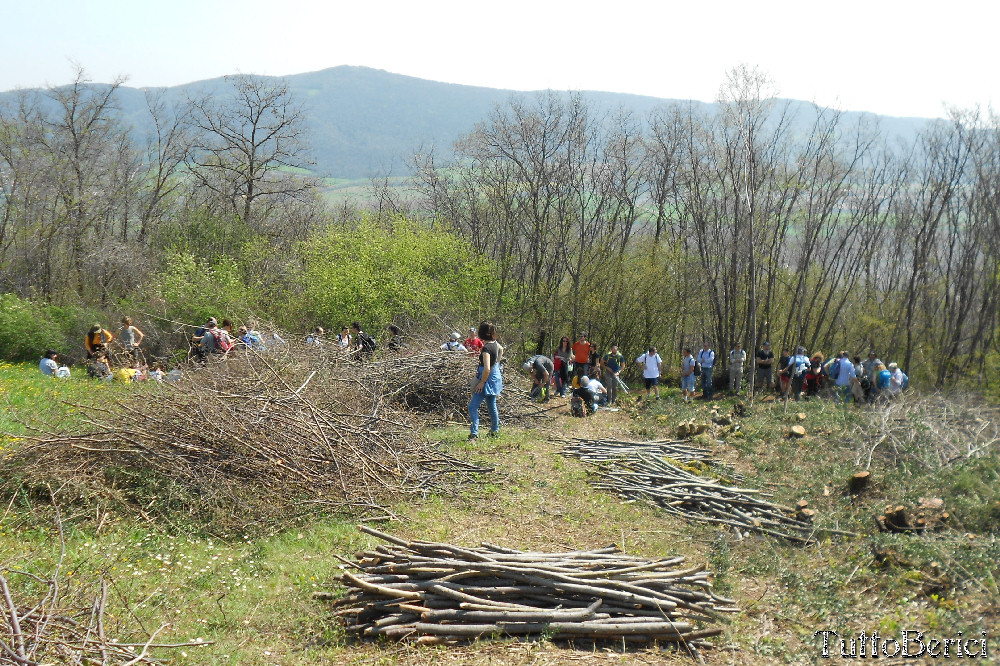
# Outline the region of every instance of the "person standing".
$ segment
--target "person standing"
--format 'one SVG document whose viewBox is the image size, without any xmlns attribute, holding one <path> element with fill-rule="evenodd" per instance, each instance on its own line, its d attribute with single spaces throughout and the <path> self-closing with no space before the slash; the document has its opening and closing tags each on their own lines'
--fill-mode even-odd
<svg viewBox="0 0 1000 666">
<path fill-rule="evenodd" d="M 800 399 L 807 374 L 811 366 L 811 362 L 809 358 L 806 354 L 806 349 L 800 346 L 796 348 L 796 354 L 790 358 L 786 370 L 790 378 L 790 389 L 792 397 L 796 402 Z"/>
<path fill-rule="evenodd" d="M 846 351 L 841 351 L 839 355 L 839 360 L 835 360 L 830 369 L 835 373 L 833 379 L 841 398 L 845 404 L 850 402 L 852 395 L 853 386 L 857 383 L 856 372 L 854 364 Z"/>
<path fill-rule="evenodd" d="M 714 395 L 713 378 L 713 369 L 716 356 L 714 351 L 710 348 L 709 341 L 703 342 L 703 349 L 699 351 L 697 360 L 700 364 L 702 369 L 701 374 L 703 399 L 708 400 L 712 400 Z"/>
<path fill-rule="evenodd" d="M 904 374 L 899 368 L 897 363 L 891 362 L 887 368 L 890 373 L 889 392 L 890 398 L 895 398 L 900 395 L 904 387 Z"/>
<path fill-rule="evenodd" d="M 618 346 L 613 344 L 610 348 L 609 352 L 603 357 L 602 364 L 604 371 L 603 377 L 608 396 L 608 404 L 614 405 L 617 401 L 620 378 L 620 374 L 623 370 L 625 365 L 623 354 L 619 353 Z"/>
<path fill-rule="evenodd" d="M 567 336 L 563 336 L 555 352 L 555 356 L 563 361 L 556 370 L 559 372 L 560 386 L 560 397 L 564 397 L 570 385 L 569 367 L 573 357 L 573 353 L 570 338 Z"/>
<path fill-rule="evenodd" d="M 696 359 L 693 356 L 690 348 L 684 348 L 681 365 L 681 386 L 682 400 L 685 402 L 690 402 L 694 400 Z"/>
<path fill-rule="evenodd" d="M 487 404 L 491 423 L 490 436 L 498 436 L 500 423 L 496 401 L 503 389 L 500 365 L 503 360 L 503 348 L 496 339 L 496 328 L 491 322 L 483 321 L 478 328 L 478 337 L 485 342 L 480 353 L 476 381 L 468 407 L 471 422 L 469 440 L 478 439 L 479 423 L 479 407 L 484 400 Z"/>
<path fill-rule="evenodd" d="M 141 330 L 134 326 L 131 318 L 127 316 L 122 318 L 121 323 L 120 336 L 119 340 L 124 347 L 127 353 L 137 360 L 139 359 L 139 346 L 144 338 L 144 334 Z"/>
<path fill-rule="evenodd" d="M 772 376 L 774 360 L 774 354 L 770 347 L 769 342 L 765 341 L 762 345 L 761 349 L 756 352 L 756 375 L 754 383 L 755 388 L 759 388 L 763 387 L 766 390 L 771 390 L 773 386 L 773 380 Z"/>
<path fill-rule="evenodd" d="M 354 343 L 354 350 L 361 359 L 370 359 L 377 347 L 376 341 L 370 335 L 363 331 L 359 322 L 355 320 L 351 326 L 353 331 Z"/>
<path fill-rule="evenodd" d="M 347 326 L 343 326 L 340 333 L 336 337 L 337 347 L 345 351 L 350 349 L 352 338 L 350 330 Z"/>
<path fill-rule="evenodd" d="M 729 377 L 729 391 L 731 395 L 738 395 L 741 389 L 743 374 L 743 367 L 747 357 L 745 349 L 743 350 L 740 342 L 736 342 L 735 346 L 729 353 L 729 365 L 728 369 Z"/>
<path fill-rule="evenodd" d="M 791 359 L 791 355 L 788 348 L 782 348 L 779 358 L 778 364 L 777 383 L 780 396 L 787 396 L 790 388 L 790 375 L 787 369 Z"/>
<path fill-rule="evenodd" d="M 866 398 L 869 403 L 873 402 L 877 399 L 879 391 L 878 386 L 878 366 L 882 363 L 875 350 L 870 350 L 868 358 L 862 362 L 862 366 L 864 373 L 863 384 L 867 384 Z"/>
<path fill-rule="evenodd" d="M 660 399 L 658 387 L 662 369 L 662 360 L 654 346 L 650 346 L 647 352 L 637 358 L 637 363 L 643 365 L 643 375 L 645 383 L 646 397 L 649 398 L 651 391 L 655 391 L 655 398 Z"/>
<path fill-rule="evenodd" d="M 585 375 L 589 375 L 588 368 L 591 352 L 591 344 L 586 340 L 586 336 L 584 332 L 580 332 L 577 341 L 572 347 L 574 356 L 575 373 L 578 378 Z"/>
</svg>

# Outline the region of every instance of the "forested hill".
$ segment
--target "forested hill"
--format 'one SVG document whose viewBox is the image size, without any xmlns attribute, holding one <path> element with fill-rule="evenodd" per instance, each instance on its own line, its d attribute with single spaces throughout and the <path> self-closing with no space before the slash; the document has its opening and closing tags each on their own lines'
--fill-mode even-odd
<svg viewBox="0 0 1000 666">
<path fill-rule="evenodd" d="M 295 96 L 304 104 L 309 124 L 309 141 L 320 175 L 350 178 L 363 178 L 375 175 L 404 175 L 406 156 L 421 146 L 437 145 L 446 155 L 454 140 L 471 130 L 477 122 L 485 119 L 494 105 L 517 93 L 507 90 L 436 82 L 365 67 L 341 66 L 320 71 L 282 77 Z M 653 107 L 679 101 L 636 95 L 588 91 L 583 95 L 597 110 L 612 111 L 621 107 L 631 110 L 642 119 Z M 119 90 L 118 103 L 124 116 L 141 134 L 150 128 L 142 90 L 123 86 Z M 909 143 L 927 119 L 878 117 L 886 133 Z M 225 94 L 227 84 L 222 77 L 165 89 L 167 101 L 181 101 L 187 94 L 215 91 Z M 809 127 L 816 113 L 811 103 L 794 101 L 790 107 L 794 126 Z M 15 92 L 2 92 L 0 104 L 14 101 Z M 689 102 L 697 107 L 710 108 L 715 105 L 700 102 Z M 854 120 L 859 113 L 851 111 L 844 120 Z"/>
</svg>

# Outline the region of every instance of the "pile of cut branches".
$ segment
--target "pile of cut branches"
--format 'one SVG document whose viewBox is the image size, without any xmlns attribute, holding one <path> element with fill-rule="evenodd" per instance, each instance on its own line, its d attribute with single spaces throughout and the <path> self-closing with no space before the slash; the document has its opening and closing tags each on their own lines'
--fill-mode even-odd
<svg viewBox="0 0 1000 666">
<path fill-rule="evenodd" d="M 468 422 L 467 406 L 470 400 L 473 380 L 476 374 L 477 362 L 475 357 L 461 352 L 434 351 L 420 354 L 400 355 L 365 365 L 360 371 L 365 380 L 375 386 L 390 401 L 423 415 L 437 417 L 447 421 Z M 548 409 L 530 400 L 524 379 L 509 372 L 504 372 L 505 389 L 497 403 L 502 423 L 510 425 L 530 426 L 535 418 L 545 414 Z"/>
<path fill-rule="evenodd" d="M 78 405 L 85 414 L 83 431 L 70 433 L 38 424 L 0 471 L 6 477 L 28 485 L 45 484 L 74 487 L 85 497 L 109 498 L 138 509 L 144 515 L 182 511 L 219 529 L 235 526 L 282 523 L 314 506 L 385 516 L 383 504 L 402 493 L 419 491 L 450 478 L 463 478 L 482 469 L 443 455 L 422 438 L 408 413 L 388 404 L 376 386 L 359 379 L 353 367 L 315 366 L 309 357 L 291 352 L 261 355 L 243 350 L 222 361 L 211 360 L 206 367 L 191 366 L 178 384 L 139 384 L 109 405 Z"/>
<path fill-rule="evenodd" d="M 866 469 L 870 467 L 873 459 L 894 467 L 906 464 L 925 471 L 937 470 L 963 460 L 980 457 L 1000 450 L 1000 409 L 985 403 L 978 397 L 959 394 L 924 394 L 904 392 L 897 398 L 877 405 L 869 412 L 868 421 L 853 434 L 852 440 L 860 443 L 857 451 L 856 464 Z"/>
<path fill-rule="evenodd" d="M 491 637 L 547 637 L 560 640 L 591 640 L 650 644 L 654 642 L 678 643 L 692 649 L 705 644 L 704 639 L 722 633 L 718 627 L 704 627 L 705 622 L 735 609 L 732 602 L 713 593 L 705 567 L 680 568 L 684 557 L 650 560 L 627 555 L 613 546 L 597 550 L 554 553 L 519 551 L 485 543 L 479 548 L 466 548 L 444 543 L 408 542 L 362 526 L 360 530 L 390 543 L 360 554 L 358 563 L 347 564 L 358 573 L 344 572 L 342 579 L 349 593 L 334 603 L 335 612 L 348 631 L 363 637 L 410 639 L 423 644 L 450 644 Z"/>
<path fill-rule="evenodd" d="M 577 444 L 566 448 L 566 454 L 581 457 L 599 466 L 596 487 L 609 490 L 627 499 L 645 501 L 691 521 L 717 524 L 734 528 L 741 536 L 752 532 L 770 535 L 803 544 L 811 542 L 816 532 L 847 535 L 851 533 L 838 530 L 818 527 L 795 516 L 795 509 L 775 504 L 765 499 L 766 495 L 758 490 L 728 486 L 718 481 L 684 469 L 674 464 L 675 454 L 689 457 L 696 454 L 683 442 L 631 443 L 624 455 L 622 446 L 614 443 L 603 446 L 592 443 L 582 451 Z"/>
</svg>

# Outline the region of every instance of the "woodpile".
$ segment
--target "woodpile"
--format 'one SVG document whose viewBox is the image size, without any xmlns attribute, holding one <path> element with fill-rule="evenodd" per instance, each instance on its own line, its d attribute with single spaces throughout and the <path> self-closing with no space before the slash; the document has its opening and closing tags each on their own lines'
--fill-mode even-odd
<svg viewBox="0 0 1000 666">
<path fill-rule="evenodd" d="M 361 526 L 362 531 L 389 543 L 359 554 L 357 563 L 348 563 L 341 579 L 348 593 L 333 603 L 334 612 L 348 632 L 366 638 L 384 637 L 426 644 L 454 644 L 480 639 L 511 637 L 576 641 L 583 640 L 651 644 L 655 642 L 678 643 L 691 650 L 705 644 L 705 639 L 720 634 L 722 629 L 705 625 L 722 613 L 737 611 L 733 602 L 712 592 L 709 572 L 702 566 L 682 568 L 684 557 L 649 560 L 625 554 L 614 546 L 594 550 L 549 553 L 522 551 L 485 543 L 471 548 L 442 543 L 407 541 Z"/>
<path fill-rule="evenodd" d="M 563 440 L 562 454 L 576 457 L 593 464 L 609 463 L 624 459 L 629 459 L 641 454 L 660 456 L 684 463 L 697 462 L 709 464 L 715 462 L 709 449 L 694 446 L 682 441 L 660 440 L 638 441 L 603 438 L 593 439 L 573 438 L 569 440 Z"/>
<path fill-rule="evenodd" d="M 375 387 L 390 402 L 424 416 L 465 423 L 469 422 L 467 410 L 478 362 L 475 356 L 460 352 L 436 351 L 425 353 L 395 356 L 360 366 L 358 371 L 367 383 Z M 516 373 L 508 370 L 503 373 L 505 390 L 497 402 L 502 424 L 532 426 L 536 419 L 547 414 L 549 408 L 530 401 L 527 380 Z"/>
<path fill-rule="evenodd" d="M 676 430 L 676 436 L 680 439 L 689 438 L 707 431 L 709 425 L 706 423 L 697 421 L 697 420 L 693 418 L 679 423 Z"/>
<path fill-rule="evenodd" d="M 626 499 L 645 501 L 690 521 L 716 524 L 732 528 L 742 537 L 751 533 L 765 534 L 801 544 L 811 543 L 817 533 L 855 536 L 852 532 L 814 526 L 812 510 L 807 513 L 773 503 L 765 499 L 767 495 L 758 490 L 730 486 L 680 467 L 669 460 L 670 456 L 638 449 L 626 456 L 619 455 L 620 449 L 611 448 L 602 458 L 591 446 L 586 459 L 598 464 L 596 487 L 612 491 Z M 577 455 L 575 448 L 567 447 L 567 455 Z"/>
<path fill-rule="evenodd" d="M 288 350 L 283 354 L 235 353 L 223 362 L 210 362 L 207 368 L 190 367 L 179 384 L 138 383 L 109 405 L 77 405 L 83 414 L 84 431 L 69 434 L 54 426 L 36 425 L 35 435 L 26 437 L 15 454 L 0 463 L 0 477 L 30 483 L 77 489 L 81 497 L 128 506 L 145 516 L 180 511 L 217 529 L 282 523 L 317 507 L 375 517 L 390 515 L 384 507 L 404 493 L 424 492 L 433 485 L 470 479 L 471 474 L 486 470 L 442 454 L 423 438 L 416 422 L 403 410 L 393 406 L 363 372 L 345 364 L 316 367 L 308 355 Z"/>
</svg>

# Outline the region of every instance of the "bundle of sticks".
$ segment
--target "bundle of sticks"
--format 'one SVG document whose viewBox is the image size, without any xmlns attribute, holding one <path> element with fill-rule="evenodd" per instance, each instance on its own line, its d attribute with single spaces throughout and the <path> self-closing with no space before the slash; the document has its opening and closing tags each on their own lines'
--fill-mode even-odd
<svg viewBox="0 0 1000 666">
<path fill-rule="evenodd" d="M 553 639 L 610 641 L 635 643 L 672 642 L 693 648 L 704 644 L 704 639 L 720 634 L 722 629 L 703 625 L 723 613 L 735 611 L 734 602 L 713 593 L 708 573 L 702 565 L 682 569 L 683 556 L 651 561 L 625 554 L 613 546 L 594 550 L 551 553 L 521 551 L 485 543 L 479 547 L 467 548 L 444 543 L 406 541 L 363 526 L 361 531 L 390 543 L 359 554 L 359 562 L 346 564 L 357 572 L 345 571 L 341 578 L 349 593 L 334 603 L 335 613 L 349 632 L 362 636 L 415 640 L 423 644 L 449 644 L 490 637 L 548 637 Z"/>
<path fill-rule="evenodd" d="M 802 544 L 810 543 L 817 532 L 848 535 L 852 533 L 834 529 L 816 527 L 811 522 L 795 517 L 795 509 L 779 505 L 764 499 L 767 495 L 758 490 L 730 486 L 674 465 L 668 458 L 679 459 L 663 450 L 673 451 L 673 443 L 667 446 L 660 441 L 627 446 L 627 455 L 622 455 L 623 446 L 590 444 L 583 457 L 579 446 L 568 445 L 566 452 L 598 465 L 599 481 L 595 487 L 609 490 L 627 499 L 644 501 L 692 521 L 718 524 L 735 528 L 740 536 L 750 532 L 766 534 Z M 675 450 L 680 455 L 698 455 L 682 447 Z"/>
<path fill-rule="evenodd" d="M 712 452 L 708 449 L 692 445 L 684 441 L 661 440 L 639 441 L 623 440 L 607 438 L 588 439 L 582 438 L 573 438 L 565 441 L 563 454 L 580 458 L 586 462 L 597 464 L 612 462 L 633 457 L 639 454 L 646 454 L 669 458 L 683 463 L 695 462 L 714 463 Z"/>
</svg>

